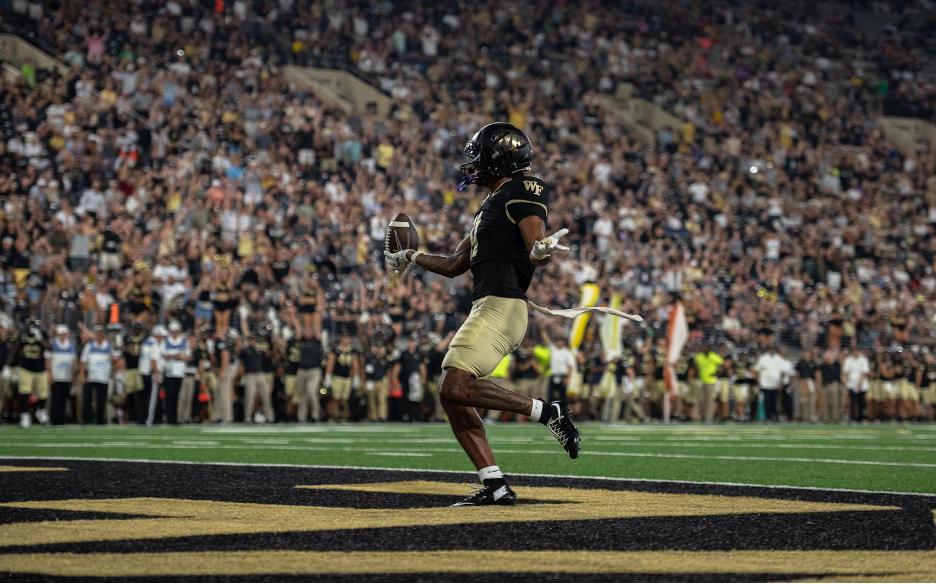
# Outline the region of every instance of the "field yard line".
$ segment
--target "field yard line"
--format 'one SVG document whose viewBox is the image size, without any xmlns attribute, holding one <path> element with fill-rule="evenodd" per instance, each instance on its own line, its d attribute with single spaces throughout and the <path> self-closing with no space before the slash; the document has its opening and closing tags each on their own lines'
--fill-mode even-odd
<svg viewBox="0 0 936 584">
<path fill-rule="evenodd" d="M 338 433 L 351 433 L 374 434 L 387 433 L 394 434 L 411 432 L 413 425 L 403 426 L 372 426 L 368 425 L 356 426 L 345 426 L 324 424 L 313 426 L 286 426 L 258 427 L 244 426 L 198 428 L 199 433 L 212 434 L 230 435 L 243 434 L 260 434 L 271 433 L 276 434 L 280 433 L 293 434 L 337 432 Z"/>
<path fill-rule="evenodd" d="M 309 465 L 278 463 L 244 463 L 177 461 L 92 457 L 61 457 L 0 455 L 0 459 L 19 460 L 81 461 L 198 465 L 291 468 L 316 468 L 346 470 L 377 470 L 422 473 L 445 474 L 458 474 L 463 473 L 475 479 L 477 474 L 473 472 L 435 469 L 330 465 Z M 787 489 L 820 492 L 830 492 L 880 494 L 936 498 L 936 494 L 926 493 L 866 490 L 862 489 L 826 488 L 803 486 L 779 485 L 766 485 L 730 482 L 627 478 L 616 477 L 533 473 L 508 473 L 513 476 L 569 479 L 587 479 L 637 483 L 641 482 L 744 487 L 753 487 L 767 489 Z"/>
<path fill-rule="evenodd" d="M 601 436 L 595 436 L 596 445 L 612 447 L 617 446 L 640 447 L 687 448 L 707 448 L 720 449 L 737 448 L 843 450 L 889 451 L 910 451 L 931 452 L 936 451 L 936 447 L 916 446 L 893 446 L 817 444 L 775 443 L 748 442 L 728 440 L 682 441 L 617 440 Z M 195 446 L 219 445 L 223 442 L 230 445 L 243 444 L 258 444 L 285 445 L 301 443 L 306 444 L 371 444 L 375 440 L 371 438 L 306 438 L 300 437 L 272 439 L 212 436 L 212 440 L 182 435 L 184 436 L 163 436 L 151 438 L 121 437 L 119 441 L 111 442 L 105 437 L 100 444 L 104 446 L 132 446 L 150 444 L 156 441 Z M 16 438 L 4 440 L 5 445 L 30 445 L 46 442 L 53 444 L 87 443 L 87 436 L 63 437 L 59 436 L 22 435 Z M 381 438 L 380 443 L 423 444 L 451 443 L 451 437 L 439 438 Z M 533 437 L 496 437 L 496 443 L 530 444 L 540 441 Z"/>
<path fill-rule="evenodd" d="M 936 447 L 914 446 L 887 446 L 819 444 L 769 443 L 706 440 L 697 442 L 630 440 L 617 441 L 600 436 L 592 437 L 601 446 L 653 447 L 674 448 L 705 448 L 722 449 L 735 448 L 832 450 L 903 451 L 935 452 Z M 247 445 L 286 445 L 299 443 L 310 444 L 371 444 L 375 440 L 362 438 L 330 438 L 254 439 L 216 436 L 211 440 L 187 436 L 181 439 L 175 436 L 163 436 L 156 438 L 121 437 L 120 442 L 101 441 L 100 446 L 133 446 L 151 444 L 155 439 L 177 444 L 199 446 L 219 445 L 223 442 L 232 446 L 236 446 L 235 442 Z M 423 444 L 451 443 L 451 437 L 441 438 L 382 438 L 380 443 Z M 6 445 L 31 445 L 42 443 L 37 441 L 67 440 L 72 437 L 38 436 L 23 436 L 18 439 L 3 440 Z M 532 437 L 498 437 L 494 440 L 499 443 L 530 444 L 540 441 Z M 75 435 L 74 440 L 48 443 L 65 445 L 88 437 Z M 81 444 L 89 444 L 92 442 L 77 442 Z"/>
<path fill-rule="evenodd" d="M 904 446 L 886 446 L 818 444 L 761 443 L 742 442 L 720 445 L 707 443 L 675 442 L 628 441 L 618 444 L 596 437 L 602 446 L 616 446 L 639 447 L 643 446 L 666 447 L 711 448 L 774 448 L 797 449 L 858 450 L 909 451 L 936 451 L 936 447 Z"/>
<path fill-rule="evenodd" d="M 911 436 L 888 434 L 883 433 L 871 435 L 851 436 L 820 435 L 804 434 L 779 435 L 763 434 L 759 435 L 749 434 L 726 436 L 687 435 L 683 436 L 655 436 L 650 433 L 644 436 L 635 435 L 617 436 L 610 433 L 598 435 L 598 440 L 634 442 L 639 441 L 643 438 L 654 440 L 671 441 L 727 442 L 739 442 L 749 440 L 759 440 L 774 441 L 779 443 L 793 440 L 802 441 L 839 441 L 843 442 L 858 441 L 883 440 L 898 442 L 913 441 L 932 441 L 932 436 Z"/>
<path fill-rule="evenodd" d="M 223 437 L 213 435 L 211 439 L 187 435 L 165 435 L 156 437 L 117 437 L 111 436 L 93 437 L 103 442 L 118 440 L 126 445 L 148 444 L 157 441 L 197 444 L 219 444 L 223 442 L 229 444 L 306 444 L 373 444 L 376 440 L 381 443 L 426 444 L 436 443 L 452 444 L 451 436 L 435 438 L 424 437 L 412 438 L 309 438 L 302 437 L 282 438 L 246 438 L 238 436 Z M 3 444 L 32 444 L 40 442 L 48 442 L 64 444 L 77 441 L 88 443 L 89 436 L 49 436 L 20 434 L 15 438 L 3 438 Z M 530 437 L 498 437 L 497 442 L 505 443 L 526 444 L 536 442 L 538 438 Z"/>
<path fill-rule="evenodd" d="M 936 468 L 936 464 L 818 458 L 708 455 L 588 451 L 587 455 L 596 456 L 635 457 L 640 458 L 660 458 L 773 462 L 797 462 L 876 466 L 888 466 L 922 468 Z M 354 448 L 350 447 L 332 448 L 309 446 L 254 445 L 250 447 L 231 445 L 203 445 L 159 444 L 135 444 L 131 447 L 145 449 L 149 448 L 165 450 L 170 449 L 237 450 L 335 451 L 365 453 L 387 450 L 379 448 Z M 78 443 L 56 444 L 17 444 L 21 447 L 52 448 L 56 447 L 71 448 L 102 448 L 102 443 Z M 513 450 L 494 448 L 494 453 L 509 454 L 529 454 L 555 455 L 556 450 Z M 403 452 L 461 453 L 463 450 L 452 448 L 422 448 L 417 450 L 398 448 L 395 451 Z"/>
</svg>

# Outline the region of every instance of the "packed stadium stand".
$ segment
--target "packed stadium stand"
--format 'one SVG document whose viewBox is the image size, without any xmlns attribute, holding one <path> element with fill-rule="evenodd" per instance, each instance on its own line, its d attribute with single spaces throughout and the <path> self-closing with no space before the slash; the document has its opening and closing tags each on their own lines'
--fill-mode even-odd
<svg viewBox="0 0 936 584">
<path fill-rule="evenodd" d="M 147 0 L 91 2 L 0 0 L 0 203 L 0 308 L 4 357 L 14 354 L 21 335 L 36 326 L 49 338 L 63 324 L 78 347 L 92 343 L 95 327 L 104 326 L 114 348 L 107 414 L 79 406 L 85 392 L 74 389 L 64 421 L 148 421 L 124 403 L 124 377 L 118 374 L 136 321 L 146 330 L 178 322 L 198 355 L 184 373 L 196 387 L 183 390 L 181 420 L 239 421 L 296 419 L 297 391 L 288 389 L 291 347 L 305 337 L 321 339 L 325 369 L 312 388 L 311 419 L 348 417 L 331 409 L 330 387 L 317 387 L 342 360 L 341 336 L 349 335 L 354 354 L 351 419 L 425 420 L 441 417 L 433 387 L 445 345 L 471 308 L 470 275 L 449 281 L 417 268 L 392 278 L 382 263 L 388 221 L 401 210 L 413 218 L 427 251 L 450 252 L 470 229 L 481 190 L 456 191 L 464 144 L 486 122 L 506 120 L 527 132 L 535 148 L 534 171 L 553 187 L 548 228 L 568 228 L 571 251 L 537 274 L 529 297 L 552 308 L 576 307 L 586 284 L 596 285 L 598 305 L 620 293 L 624 312 L 642 314 L 646 323 L 624 325 L 625 359 L 638 401 L 634 419 L 667 418 L 650 390 L 662 377 L 657 351 L 674 301 L 683 305 L 691 336 L 678 374 L 687 387 L 699 381 L 694 358 L 705 342 L 735 365 L 717 376 L 727 385 L 752 385 L 750 393 L 718 392 L 717 418 L 770 418 L 754 399 L 756 382 L 746 373 L 770 347 L 798 368 L 784 379 L 793 392 L 816 380 L 819 360 L 869 356 L 869 379 L 901 384 L 872 411 L 803 410 L 797 399 L 780 402 L 783 419 L 921 418 L 934 415 L 936 322 L 936 9 L 931 1 L 837 3 L 679 1 L 434 3 L 268 0 Z M 579 342 L 578 414 L 616 422 L 622 408 L 597 391 L 607 367 L 595 320 Z M 541 359 L 533 376 L 547 382 L 551 341 L 571 336 L 565 321 L 533 314 L 525 350 Z M 220 344 L 237 364 L 265 345 L 256 381 L 219 390 Z M 368 409 L 369 367 L 377 344 L 387 349 L 388 413 Z M 8 420 L 21 412 L 15 362 L 0 381 Z M 428 365 L 422 388 L 412 388 L 404 355 L 412 353 Z M 705 416 L 686 393 L 673 416 L 699 420 Z M 218 391 L 236 392 L 231 416 L 219 412 Z M 149 421 L 158 423 L 176 409 L 158 405 Z M 274 399 L 254 406 L 253 390 Z"/>
</svg>

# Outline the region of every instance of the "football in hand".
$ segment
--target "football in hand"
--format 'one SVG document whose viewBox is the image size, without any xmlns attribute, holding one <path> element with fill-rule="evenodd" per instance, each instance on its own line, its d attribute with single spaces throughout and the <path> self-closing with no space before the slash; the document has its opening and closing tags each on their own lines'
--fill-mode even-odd
<svg viewBox="0 0 936 584">
<path fill-rule="evenodd" d="M 398 213 L 389 224 L 385 240 L 385 249 L 392 253 L 405 249 L 418 249 L 418 235 L 416 227 L 409 217 L 404 213 Z"/>
</svg>

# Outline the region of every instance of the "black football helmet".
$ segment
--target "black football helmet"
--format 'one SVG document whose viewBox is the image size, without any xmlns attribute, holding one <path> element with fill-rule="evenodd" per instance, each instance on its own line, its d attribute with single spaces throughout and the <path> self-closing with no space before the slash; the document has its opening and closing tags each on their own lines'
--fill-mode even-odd
<svg viewBox="0 0 936 584">
<path fill-rule="evenodd" d="M 469 140 L 464 149 L 465 153 L 471 161 L 461 166 L 463 178 L 458 187 L 459 192 L 470 184 L 489 185 L 495 180 L 502 177 L 509 177 L 518 172 L 526 172 L 531 169 L 532 153 L 531 141 L 523 131 L 508 123 L 497 122 L 484 126 Z"/>
</svg>

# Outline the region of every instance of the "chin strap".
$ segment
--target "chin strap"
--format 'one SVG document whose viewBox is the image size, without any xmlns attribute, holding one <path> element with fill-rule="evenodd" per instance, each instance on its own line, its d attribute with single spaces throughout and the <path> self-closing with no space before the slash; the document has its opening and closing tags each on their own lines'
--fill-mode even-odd
<svg viewBox="0 0 936 584">
<path fill-rule="evenodd" d="M 540 313 L 552 316 L 559 316 L 567 318 L 574 318 L 582 314 L 589 312 L 596 312 L 614 315 L 638 323 L 644 322 L 644 319 L 639 315 L 626 313 L 607 307 L 584 307 L 568 309 L 551 309 L 539 306 L 528 300 L 527 304 L 530 308 Z"/>
<path fill-rule="evenodd" d="M 478 174 L 474 174 L 466 177 L 461 181 L 458 184 L 456 188 L 458 192 L 462 192 L 469 184 L 474 184 L 478 177 Z"/>
</svg>

